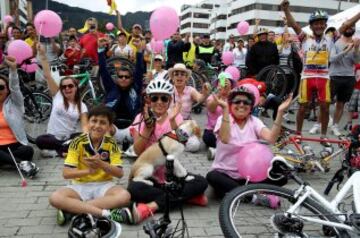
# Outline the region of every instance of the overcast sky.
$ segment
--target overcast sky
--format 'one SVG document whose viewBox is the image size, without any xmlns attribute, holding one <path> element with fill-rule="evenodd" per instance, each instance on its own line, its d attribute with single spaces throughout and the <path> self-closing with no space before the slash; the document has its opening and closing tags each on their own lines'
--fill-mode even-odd
<svg viewBox="0 0 360 238">
<path fill-rule="evenodd" d="M 180 8 L 182 4 L 196 4 L 202 0 L 116 0 L 117 5 L 119 11 L 123 14 L 127 12 L 146 11 L 151 11 L 158 7 L 163 5 L 170 6 L 176 9 L 179 14 L 180 12 Z M 70 5 L 88 9 L 92 11 L 97 11 L 108 12 L 109 8 L 107 5 L 107 0 L 53 0 L 55 1 Z"/>
</svg>

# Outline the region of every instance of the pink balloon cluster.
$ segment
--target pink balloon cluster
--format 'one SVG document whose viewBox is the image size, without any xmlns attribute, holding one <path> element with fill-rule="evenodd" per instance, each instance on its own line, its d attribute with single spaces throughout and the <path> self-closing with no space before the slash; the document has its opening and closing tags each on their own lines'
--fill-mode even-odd
<svg viewBox="0 0 360 238">
<path fill-rule="evenodd" d="M 226 65 L 228 66 L 229 65 L 233 64 L 234 60 L 234 55 L 231 51 L 227 51 L 223 53 L 222 56 L 222 62 Z"/>
<path fill-rule="evenodd" d="M 114 24 L 110 22 L 108 22 L 105 27 L 106 27 L 107 32 L 108 31 L 112 31 L 114 28 Z"/>
<path fill-rule="evenodd" d="M 232 75 L 233 80 L 237 81 L 238 79 L 239 81 L 241 74 L 240 76 L 240 72 L 238 68 L 234 66 L 229 66 L 225 69 L 225 73 L 226 72 Z"/>
<path fill-rule="evenodd" d="M 237 26 L 237 29 L 240 35 L 244 35 L 248 33 L 249 29 L 249 23 L 245 21 L 241 21 L 243 22 L 239 22 Z"/>
<path fill-rule="evenodd" d="M 274 156 L 270 148 L 266 145 L 258 142 L 253 142 L 255 143 L 250 143 L 245 146 L 241 147 L 238 153 L 238 171 L 241 177 L 247 179 L 252 182 L 259 182 L 265 180 L 267 177 L 267 172 L 271 164 L 271 160 L 272 160 Z"/>
<path fill-rule="evenodd" d="M 62 21 L 58 14 L 50 10 L 42 10 L 36 14 L 34 21 L 34 24 L 38 34 L 48 38 L 57 36 L 61 31 L 62 29 Z"/>
<path fill-rule="evenodd" d="M 8 47 L 8 55 L 13 57 L 16 59 L 16 63 L 19 64 L 20 64 L 25 60 L 30 58 L 33 54 L 33 52 L 31 48 L 25 41 L 21 40 L 14 40 L 13 42 L 12 40 Z"/>
<path fill-rule="evenodd" d="M 179 18 L 176 12 L 173 8 L 164 6 L 156 9 L 152 14 L 150 18 L 150 29 L 152 33 L 155 40 L 164 40 L 175 34 L 179 26 Z"/>
<path fill-rule="evenodd" d="M 158 54 L 159 54 L 163 51 L 164 45 L 163 46 L 163 41 L 159 40 L 160 41 L 156 41 L 155 39 L 152 39 L 150 43 L 151 48 L 153 52 L 153 53 Z"/>
</svg>

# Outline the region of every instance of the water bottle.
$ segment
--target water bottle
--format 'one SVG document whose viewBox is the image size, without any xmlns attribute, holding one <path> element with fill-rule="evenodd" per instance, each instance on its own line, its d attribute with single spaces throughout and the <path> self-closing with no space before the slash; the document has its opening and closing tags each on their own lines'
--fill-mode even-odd
<svg viewBox="0 0 360 238">
<path fill-rule="evenodd" d="M 305 143 L 302 147 L 302 149 L 306 155 L 314 155 L 314 152 L 310 145 L 306 144 Z"/>
</svg>

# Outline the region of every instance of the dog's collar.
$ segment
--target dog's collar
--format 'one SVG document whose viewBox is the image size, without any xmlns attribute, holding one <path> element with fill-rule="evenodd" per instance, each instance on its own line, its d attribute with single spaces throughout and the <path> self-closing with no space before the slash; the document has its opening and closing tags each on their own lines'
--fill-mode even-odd
<svg viewBox="0 0 360 238">
<path fill-rule="evenodd" d="M 178 128 L 178 129 L 175 130 L 175 133 L 171 132 L 168 133 L 163 136 L 165 136 L 169 137 L 185 145 L 187 142 L 189 138 L 189 135 L 184 131 Z"/>
</svg>

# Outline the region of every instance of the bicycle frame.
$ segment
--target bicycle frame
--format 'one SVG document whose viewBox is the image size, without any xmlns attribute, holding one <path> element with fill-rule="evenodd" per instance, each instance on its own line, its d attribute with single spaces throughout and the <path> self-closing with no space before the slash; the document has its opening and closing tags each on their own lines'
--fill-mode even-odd
<svg viewBox="0 0 360 238">
<path fill-rule="evenodd" d="M 307 156 L 304 152 L 300 145 L 297 141 L 317 142 L 321 143 L 322 142 L 327 142 L 333 144 L 338 144 L 341 148 L 326 157 L 322 158 L 313 157 L 316 159 L 309 160 L 316 163 L 314 163 L 320 170 L 325 171 L 323 167 L 319 164 L 317 159 L 321 159 L 321 161 L 327 163 L 332 159 L 339 155 L 340 154 L 345 152 L 350 146 L 350 141 L 348 140 L 322 139 L 323 138 L 302 137 L 296 136 L 289 136 L 285 141 L 281 142 L 279 146 L 285 146 L 290 144 L 294 145 L 294 146 L 301 156 L 301 159 L 297 159 L 291 154 L 282 154 L 280 153 L 284 158 L 292 162 L 297 163 L 301 163 L 304 161 L 300 160 Z"/>
<path fill-rule="evenodd" d="M 289 208 L 286 212 L 287 214 L 294 215 L 299 218 L 306 221 L 339 228 L 344 229 L 351 231 L 355 231 L 353 227 L 342 223 L 334 222 L 327 221 L 316 218 L 308 217 L 305 215 L 297 215 L 296 212 L 301 204 L 308 198 L 314 200 L 329 211 L 329 214 L 339 215 L 340 220 L 344 222 L 345 220 L 345 215 L 339 211 L 338 206 L 352 188 L 353 196 L 353 200 L 355 205 L 355 209 L 354 213 L 360 213 L 360 184 L 356 181 L 360 181 L 360 171 L 357 171 L 349 178 L 333 199 L 334 200 L 329 201 L 322 196 L 315 190 L 309 185 L 302 185 L 295 193 L 295 197 L 298 199 L 296 203 Z"/>
</svg>

